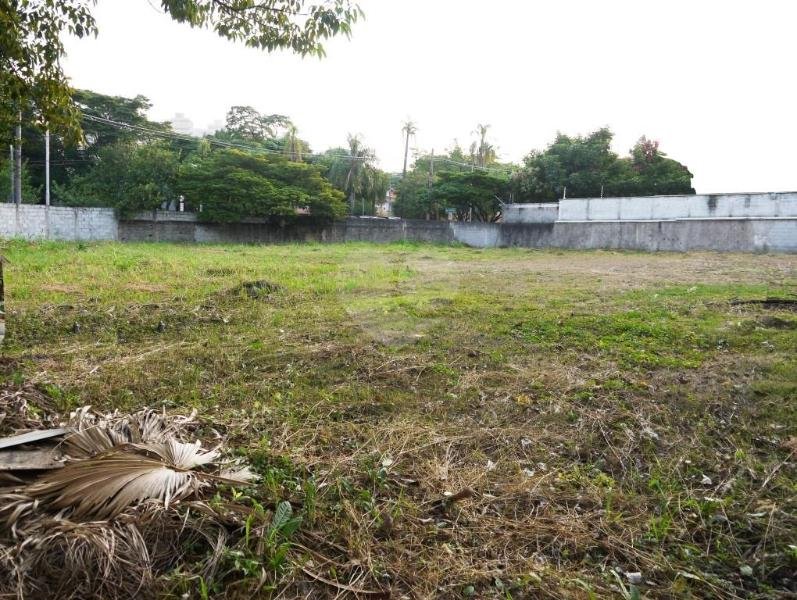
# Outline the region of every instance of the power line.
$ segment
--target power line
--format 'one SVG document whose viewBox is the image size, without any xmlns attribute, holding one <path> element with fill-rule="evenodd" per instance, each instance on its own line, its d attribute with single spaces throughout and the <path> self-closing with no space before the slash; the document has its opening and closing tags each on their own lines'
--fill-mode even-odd
<svg viewBox="0 0 797 600">
<path fill-rule="evenodd" d="M 241 149 L 256 153 L 261 153 L 285 156 L 284 152 L 282 151 L 225 141 L 210 137 L 199 138 L 188 134 L 181 134 L 177 132 L 157 130 L 122 122 L 115 121 L 107 118 L 84 113 L 83 117 L 91 121 L 123 129 L 138 131 L 152 135 L 183 141 L 191 141 L 199 143 L 204 140 L 213 145 L 230 148 Z M 361 157 L 349 155 L 320 153 L 308 153 L 304 156 L 324 158 L 322 157 L 344 158 L 350 160 L 370 161 L 372 157 Z"/>
<path fill-rule="evenodd" d="M 249 152 L 285 156 L 283 151 L 253 146 L 206 137 L 201 138 L 188 134 L 182 134 L 172 131 L 157 130 L 137 125 L 117 121 L 83 111 L 83 116 L 88 120 L 122 129 L 137 131 L 156 136 L 183 141 L 190 141 L 198 143 L 204 140 L 213 145 L 229 148 L 245 150 Z M 515 170 L 483 166 L 459 162 L 447 157 L 436 157 L 437 160 L 442 161 L 469 169 L 476 169 L 486 172 L 493 172 L 512 175 Z M 368 161 L 373 157 L 361 156 L 354 156 L 346 154 L 326 152 L 328 153 L 307 153 L 303 156 L 322 158 L 340 158 L 349 160 Z"/>
</svg>

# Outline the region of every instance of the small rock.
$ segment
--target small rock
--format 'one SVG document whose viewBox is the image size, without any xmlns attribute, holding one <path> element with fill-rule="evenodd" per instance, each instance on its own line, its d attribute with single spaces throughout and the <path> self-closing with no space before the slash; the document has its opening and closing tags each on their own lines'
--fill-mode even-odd
<svg viewBox="0 0 797 600">
<path fill-rule="evenodd" d="M 634 585 L 638 585 L 642 583 L 642 574 L 639 572 L 626 572 L 625 574 L 626 578 L 629 583 Z"/>
<path fill-rule="evenodd" d="M 747 565 L 742 565 L 740 568 L 740 572 L 742 576 L 748 577 L 752 577 L 753 575 L 753 569 L 751 566 Z"/>
<path fill-rule="evenodd" d="M 703 474 L 701 482 L 703 486 L 704 485 L 708 486 L 712 485 L 712 481 L 711 478 L 704 474 Z"/>
</svg>

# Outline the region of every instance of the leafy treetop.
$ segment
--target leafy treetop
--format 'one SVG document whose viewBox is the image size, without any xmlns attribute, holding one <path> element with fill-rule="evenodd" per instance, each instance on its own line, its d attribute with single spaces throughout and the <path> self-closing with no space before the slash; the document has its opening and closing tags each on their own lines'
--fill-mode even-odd
<svg viewBox="0 0 797 600">
<path fill-rule="evenodd" d="M 97 34 L 97 28 L 90 10 L 97 0 L 0 0 L 0 142 L 11 139 L 12 124 L 18 120 L 19 111 L 31 110 L 39 121 L 55 132 L 79 138 L 81 133 L 78 110 L 71 98 L 71 90 L 61 64 L 64 51 L 62 36 L 66 33 L 81 37 Z M 302 55 L 324 56 L 323 42 L 337 34 L 350 35 L 352 26 L 362 15 L 361 8 L 350 0 L 170 0 L 161 0 L 162 8 L 175 20 L 195 27 L 210 28 L 223 37 L 269 51 L 287 49 Z"/>
</svg>

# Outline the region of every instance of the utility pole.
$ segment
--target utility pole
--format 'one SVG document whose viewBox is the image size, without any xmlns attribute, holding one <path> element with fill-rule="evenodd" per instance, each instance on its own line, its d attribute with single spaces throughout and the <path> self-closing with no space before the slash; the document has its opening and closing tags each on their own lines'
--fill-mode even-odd
<svg viewBox="0 0 797 600">
<path fill-rule="evenodd" d="M 9 202 L 12 203 L 15 201 L 15 191 L 14 160 L 14 145 L 10 143 L 9 148 L 9 171 L 10 179 L 9 198 Z"/>
<path fill-rule="evenodd" d="M 429 190 L 429 194 L 430 204 L 434 206 L 435 216 L 435 220 L 439 219 L 439 212 L 436 205 L 434 205 L 433 201 L 433 194 L 434 172 L 434 157 L 435 159 L 434 148 L 431 152 L 430 163 Z"/>
<path fill-rule="evenodd" d="M 22 201 L 22 113 L 20 109 L 18 116 L 18 122 L 16 128 L 15 153 L 14 168 L 14 200 L 17 205 L 20 205 Z"/>
<path fill-rule="evenodd" d="M 49 128 L 47 128 L 45 135 L 45 204 L 48 208 L 50 204 L 50 139 Z"/>
</svg>

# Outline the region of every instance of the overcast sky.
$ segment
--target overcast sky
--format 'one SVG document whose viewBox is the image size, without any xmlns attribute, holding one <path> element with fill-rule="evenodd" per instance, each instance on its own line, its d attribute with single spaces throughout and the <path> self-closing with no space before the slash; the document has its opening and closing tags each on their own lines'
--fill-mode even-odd
<svg viewBox="0 0 797 600">
<path fill-rule="evenodd" d="M 614 149 L 623 155 L 642 134 L 660 141 L 662 150 L 691 168 L 698 193 L 797 190 L 797 41 L 794 31 L 797 15 L 796 0 L 671 0 L 655 2 L 633 0 L 361 0 L 367 18 L 356 25 L 351 40 L 337 39 L 327 43 L 327 59 L 302 59 L 283 52 L 269 55 L 176 23 L 159 12 L 157 0 L 100 0 L 95 12 L 100 32 L 98 39 L 68 40 L 65 68 L 74 86 L 114 95 L 146 95 L 154 104 L 149 117 L 164 121 L 181 111 L 200 129 L 222 119 L 230 105 L 252 105 L 262 112 L 288 114 L 315 151 L 345 144 L 347 132 L 360 133 L 377 152 L 383 168 L 395 171 L 401 168 L 403 146 L 400 125 L 410 116 L 420 128 L 412 147 L 440 152 L 457 140 L 466 148 L 477 123 L 490 123 L 489 140 L 498 147 L 500 160 L 519 161 L 532 149 L 545 147 L 558 131 L 579 135 L 607 125 L 616 133 Z"/>
</svg>

